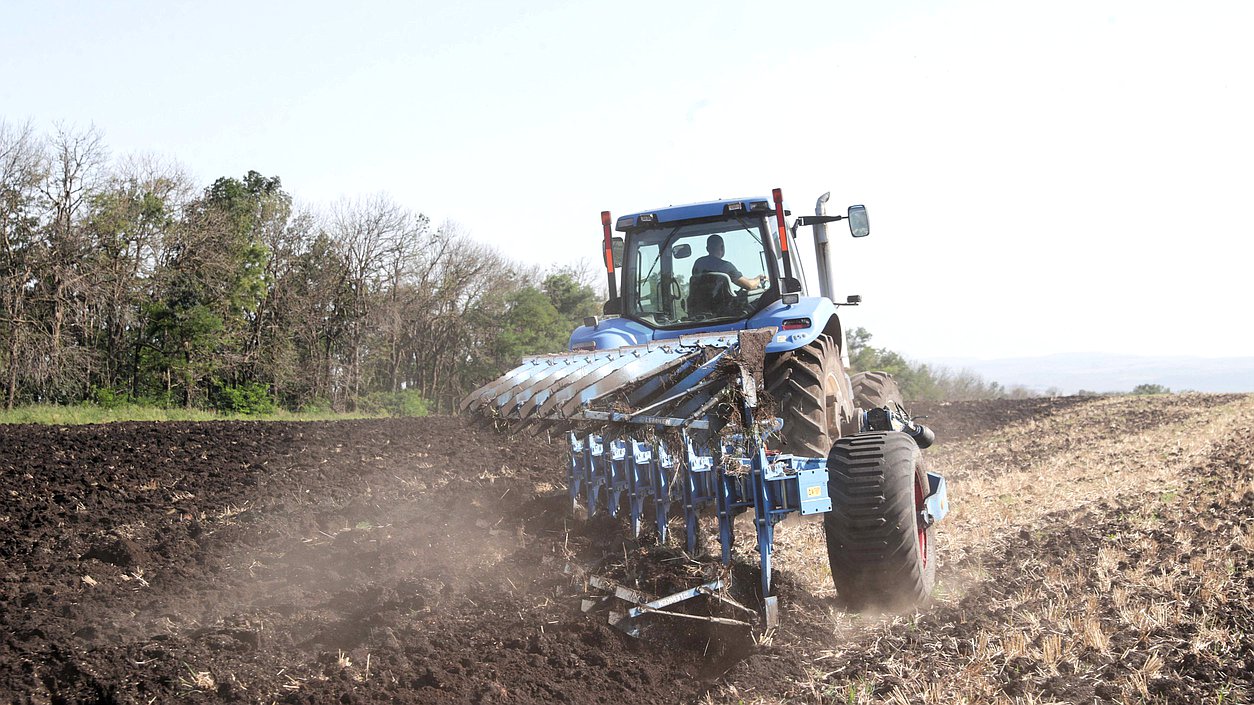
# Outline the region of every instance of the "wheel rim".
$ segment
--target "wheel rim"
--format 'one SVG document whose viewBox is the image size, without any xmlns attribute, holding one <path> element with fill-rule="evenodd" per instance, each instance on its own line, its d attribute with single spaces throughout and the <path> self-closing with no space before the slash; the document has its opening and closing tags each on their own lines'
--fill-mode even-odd
<svg viewBox="0 0 1254 705">
<path fill-rule="evenodd" d="M 925 509 L 925 493 L 916 476 L 915 487 L 915 497 L 916 509 L 915 518 L 920 564 L 926 569 L 928 558 L 928 546 L 927 527 L 923 524 L 922 519 L 923 513 Z"/>
</svg>

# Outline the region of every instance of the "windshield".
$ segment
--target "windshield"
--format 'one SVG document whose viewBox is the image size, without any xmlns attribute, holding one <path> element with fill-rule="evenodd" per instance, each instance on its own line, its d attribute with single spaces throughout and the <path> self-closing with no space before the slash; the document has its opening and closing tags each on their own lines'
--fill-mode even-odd
<svg viewBox="0 0 1254 705">
<path fill-rule="evenodd" d="M 768 232 L 761 219 L 684 224 L 674 227 L 663 227 L 635 232 L 628 238 L 623 280 L 626 313 L 653 327 L 679 327 L 701 323 L 723 322 L 745 318 L 756 309 L 761 298 L 772 286 L 774 264 L 764 244 L 764 234 Z"/>
</svg>

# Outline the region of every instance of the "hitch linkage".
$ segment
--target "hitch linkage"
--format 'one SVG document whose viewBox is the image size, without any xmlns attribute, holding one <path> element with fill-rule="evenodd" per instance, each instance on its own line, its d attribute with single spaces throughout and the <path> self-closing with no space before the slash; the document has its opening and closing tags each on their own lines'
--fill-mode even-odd
<svg viewBox="0 0 1254 705">
<path fill-rule="evenodd" d="M 920 449 L 925 449 L 931 446 L 935 440 L 935 433 L 928 427 L 915 421 L 910 417 L 896 404 L 868 410 L 864 412 L 861 427 L 862 431 L 898 431 L 903 432 L 912 437 Z"/>
</svg>

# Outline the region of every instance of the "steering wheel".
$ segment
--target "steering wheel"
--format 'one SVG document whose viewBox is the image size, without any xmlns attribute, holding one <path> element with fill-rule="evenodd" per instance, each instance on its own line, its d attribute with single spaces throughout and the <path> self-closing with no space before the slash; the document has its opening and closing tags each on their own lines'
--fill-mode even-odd
<svg viewBox="0 0 1254 705">
<path fill-rule="evenodd" d="M 766 293 L 769 288 L 769 279 L 763 275 L 757 278 L 759 284 L 758 288 L 751 290 L 747 290 L 741 289 L 738 293 L 744 300 L 756 300 Z"/>
</svg>

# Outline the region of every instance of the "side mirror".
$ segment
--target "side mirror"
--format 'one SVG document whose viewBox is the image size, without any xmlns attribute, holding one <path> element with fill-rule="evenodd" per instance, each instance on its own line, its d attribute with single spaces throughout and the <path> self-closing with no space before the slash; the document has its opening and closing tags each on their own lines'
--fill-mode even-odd
<svg viewBox="0 0 1254 705">
<path fill-rule="evenodd" d="M 862 205 L 853 205 L 848 208 L 847 215 L 852 236 L 856 238 L 869 236 L 869 222 L 865 207 Z"/>
<path fill-rule="evenodd" d="M 677 259 L 683 259 L 689 257 L 691 254 L 691 245 L 686 243 L 675 246 L 672 250 L 672 256 Z"/>
<path fill-rule="evenodd" d="M 616 296 L 605 302 L 603 306 L 603 315 L 621 315 L 622 301 L 621 297 Z"/>
<path fill-rule="evenodd" d="M 862 299 L 860 295 L 848 295 L 846 301 L 848 305 L 857 305 L 861 303 Z"/>
<path fill-rule="evenodd" d="M 616 269 L 622 267 L 624 250 L 624 238 L 616 236 L 612 238 L 611 245 L 614 264 Z"/>
</svg>

